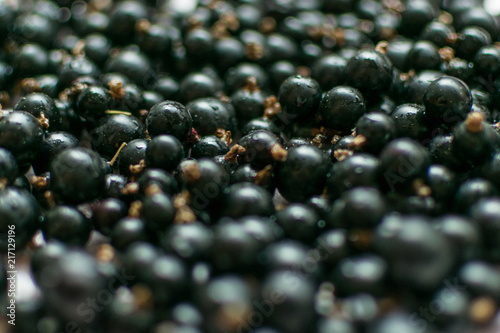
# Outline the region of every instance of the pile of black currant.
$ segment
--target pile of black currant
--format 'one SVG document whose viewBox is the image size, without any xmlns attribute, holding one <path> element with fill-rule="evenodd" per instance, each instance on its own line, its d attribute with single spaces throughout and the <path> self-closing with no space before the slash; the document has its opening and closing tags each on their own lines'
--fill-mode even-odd
<svg viewBox="0 0 500 333">
<path fill-rule="evenodd" d="M 26 333 L 470 333 L 493 326 L 500 309 L 500 18 L 489 13 L 480 0 L 211 0 L 190 1 L 174 0 L 5 1 L 0 2 L 0 251 L 0 332 Z"/>
</svg>

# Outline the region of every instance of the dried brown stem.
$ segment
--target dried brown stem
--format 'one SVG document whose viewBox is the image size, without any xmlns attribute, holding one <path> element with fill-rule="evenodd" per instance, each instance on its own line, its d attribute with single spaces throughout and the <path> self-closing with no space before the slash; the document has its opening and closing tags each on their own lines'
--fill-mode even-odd
<svg viewBox="0 0 500 333">
<path fill-rule="evenodd" d="M 350 143 L 349 147 L 353 148 L 354 149 L 358 149 L 362 147 L 366 144 L 367 140 L 367 139 L 364 135 L 360 134 L 359 134 L 355 136 L 354 140 Z"/>
<path fill-rule="evenodd" d="M 379 42 L 378 43 L 375 48 L 375 50 L 383 54 L 387 54 L 388 48 L 389 45 L 387 41 L 383 40 Z"/>
<path fill-rule="evenodd" d="M 488 297 L 480 297 L 471 301 L 469 309 L 469 316 L 474 323 L 483 324 L 491 322 L 496 314 L 497 312 L 498 306 L 494 300 Z"/>
<path fill-rule="evenodd" d="M 272 95 L 271 95 L 264 100 L 264 108 L 265 108 L 263 117 L 269 119 L 273 118 L 276 115 L 281 112 L 281 106 L 276 96 Z"/>
<path fill-rule="evenodd" d="M 444 62 L 449 62 L 455 58 L 455 52 L 453 48 L 449 47 L 443 47 L 438 50 L 439 53 L 441 58 Z"/>
<path fill-rule="evenodd" d="M 174 218 L 174 222 L 178 224 L 186 223 L 190 223 L 196 221 L 196 216 L 192 210 L 189 206 L 189 204 L 191 197 L 188 191 L 184 190 L 174 198 L 174 206 L 176 209 L 176 214 Z"/>
<path fill-rule="evenodd" d="M 139 174 L 140 173 L 146 168 L 146 164 L 144 159 L 141 159 L 138 164 L 133 165 L 129 165 L 129 169 L 132 174 L 135 175 Z"/>
<path fill-rule="evenodd" d="M 111 94 L 113 98 L 118 99 L 123 99 L 125 95 L 125 91 L 123 87 L 123 82 L 119 80 L 113 80 L 109 82 L 108 83 L 109 89 Z"/>
<path fill-rule="evenodd" d="M 251 60 L 258 60 L 263 58 L 264 54 L 263 48 L 262 45 L 252 42 L 250 42 L 245 45 L 245 53 L 247 57 Z"/>
<path fill-rule="evenodd" d="M 339 161 L 343 161 L 344 160 L 348 157 L 352 155 L 353 155 L 353 151 L 349 149 L 336 149 L 333 153 L 334 157 Z"/>
<path fill-rule="evenodd" d="M 31 177 L 31 181 L 30 181 L 33 187 L 38 190 L 44 190 L 48 185 L 47 177 L 43 176 L 37 176 L 35 175 Z"/>
<path fill-rule="evenodd" d="M 107 263 L 112 261 L 115 257 L 115 251 L 113 247 L 111 245 L 107 244 L 100 244 L 95 254 L 96 260 L 101 263 Z"/>
<path fill-rule="evenodd" d="M 113 166 L 117 159 L 119 155 L 122 150 L 127 144 L 126 142 L 123 142 L 120 146 L 115 154 L 109 163 L 111 167 L 112 166 Z"/>
<path fill-rule="evenodd" d="M 201 175 L 201 173 L 196 162 L 195 162 L 184 165 L 182 171 L 186 182 L 191 183 L 196 181 L 200 179 Z"/>
<path fill-rule="evenodd" d="M 26 78 L 21 81 L 21 86 L 24 91 L 28 93 L 36 92 L 40 92 L 41 91 L 40 86 L 39 86 L 37 81 L 33 78 Z"/>
<path fill-rule="evenodd" d="M 75 56 L 84 54 L 85 45 L 85 41 L 83 40 L 79 40 L 76 44 L 71 51 L 71 53 Z"/>
<path fill-rule="evenodd" d="M 257 92 L 261 91 L 257 83 L 257 79 L 255 77 L 251 76 L 252 77 L 248 77 L 246 81 L 246 85 L 243 88 L 243 90 L 253 93 L 253 92 Z"/>
<path fill-rule="evenodd" d="M 0 178 L 0 191 L 2 190 L 7 186 L 8 182 L 7 178 Z"/>
<path fill-rule="evenodd" d="M 232 142 L 231 133 L 231 131 L 226 130 L 222 128 L 218 128 L 214 134 L 217 137 L 223 141 L 229 146 Z"/>
<path fill-rule="evenodd" d="M 154 195 L 154 194 L 163 193 L 163 191 L 161 187 L 159 185 L 155 184 L 151 184 L 146 187 L 144 192 L 146 196 L 149 196 L 147 197 Z"/>
<path fill-rule="evenodd" d="M 224 159 L 229 162 L 236 162 L 239 155 L 245 152 L 246 152 L 246 150 L 243 146 L 236 144 L 229 150 L 229 152 L 225 155 Z"/>
<path fill-rule="evenodd" d="M 130 217 L 134 217 L 136 218 L 140 216 L 140 214 L 142 207 L 142 202 L 139 200 L 138 200 L 131 203 L 128 212 L 128 216 Z"/>
<path fill-rule="evenodd" d="M 53 195 L 52 191 L 45 191 L 43 195 L 47 202 L 50 208 L 52 208 L 56 206 L 55 198 L 54 197 L 54 193 Z"/>
<path fill-rule="evenodd" d="M 153 308 L 154 304 L 154 298 L 152 293 L 149 287 L 143 284 L 138 284 L 134 285 L 131 289 L 131 291 L 134 296 L 134 305 L 136 309 L 145 310 L 149 310 Z"/>
<path fill-rule="evenodd" d="M 121 194 L 125 195 L 129 195 L 138 193 L 139 189 L 139 184 L 136 182 L 130 182 L 125 185 L 125 187 L 121 190 Z"/>
<path fill-rule="evenodd" d="M 132 114 L 131 112 L 119 110 L 106 110 L 105 113 L 109 115 L 122 115 L 131 116 Z"/>
<path fill-rule="evenodd" d="M 470 112 L 467 116 L 465 123 L 466 130 L 471 133 L 478 133 L 482 131 L 483 131 L 483 127 L 484 115 L 480 112 Z"/>
<path fill-rule="evenodd" d="M 144 34 L 148 32 L 150 30 L 151 26 L 151 24 L 149 20 L 145 18 L 142 18 L 137 21 L 134 27 L 135 31 L 140 34 Z"/>
<path fill-rule="evenodd" d="M 272 157 L 275 161 L 282 162 L 286 161 L 288 153 L 287 150 L 282 147 L 281 144 L 277 143 L 271 147 L 271 148 L 270 152 Z"/>
<path fill-rule="evenodd" d="M 258 28 L 261 33 L 266 34 L 273 32 L 276 28 L 276 21 L 274 18 L 270 17 L 264 17 L 259 23 L 259 24 Z"/>
<path fill-rule="evenodd" d="M 42 112 L 41 111 L 37 119 L 37 120 L 41 127 L 45 129 L 48 129 L 50 125 L 49 123 L 49 119 L 46 118 L 44 113 Z"/>
<path fill-rule="evenodd" d="M 258 185 L 263 185 L 267 184 L 269 180 L 272 175 L 273 168 L 272 165 L 268 165 L 258 172 L 254 179 L 254 183 Z"/>
<path fill-rule="evenodd" d="M 311 69 L 309 67 L 305 66 L 297 66 L 297 74 L 303 77 L 310 77 L 311 75 Z"/>
<path fill-rule="evenodd" d="M 451 25 L 453 22 L 453 17 L 450 13 L 443 11 L 441 11 L 441 13 L 438 19 L 441 23 L 443 23 L 447 25 Z"/>
<path fill-rule="evenodd" d="M 420 197 L 429 197 L 432 193 L 432 191 L 430 187 L 426 185 L 422 179 L 416 179 L 413 183 L 413 187 L 414 189 L 416 194 Z"/>
</svg>

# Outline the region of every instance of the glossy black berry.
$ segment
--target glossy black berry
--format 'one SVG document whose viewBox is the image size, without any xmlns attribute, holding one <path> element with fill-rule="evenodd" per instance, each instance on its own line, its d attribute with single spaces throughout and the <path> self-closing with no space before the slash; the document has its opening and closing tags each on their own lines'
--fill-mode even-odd
<svg viewBox="0 0 500 333">
<path fill-rule="evenodd" d="M 187 103 L 195 100 L 201 98 L 211 97 L 215 97 L 220 89 L 219 84 L 215 78 L 205 73 L 201 72 L 195 72 L 188 75 L 180 82 L 179 91 L 179 95 L 180 99 L 183 103 Z"/>
<path fill-rule="evenodd" d="M 387 287 L 386 282 L 388 271 L 388 263 L 382 257 L 371 254 L 366 254 L 346 258 L 341 260 L 332 274 L 332 279 L 337 289 L 339 295 L 344 296 L 359 293 L 369 293 L 373 295 L 383 295 Z"/>
<path fill-rule="evenodd" d="M 484 119 L 484 114 L 477 112 L 472 112 L 467 115 L 466 120 L 458 124 L 453 132 L 452 148 L 457 157 L 473 165 L 479 165 L 491 159 L 491 157 L 497 148 L 498 146 L 498 135 L 488 123 Z"/>
<path fill-rule="evenodd" d="M 149 112 L 146 118 L 146 126 L 149 133 L 152 137 L 162 134 L 170 134 L 176 137 L 181 141 L 183 141 L 189 136 L 192 126 L 192 119 L 190 114 L 187 110 L 185 106 L 177 102 L 171 101 L 164 101 L 152 107 Z"/>
<path fill-rule="evenodd" d="M 119 199 L 111 197 L 101 200 L 95 204 L 92 210 L 92 221 L 97 231 L 101 233 L 106 236 L 111 236 L 112 231 L 119 220 L 125 217 L 128 213 L 127 206 L 124 202 Z"/>
<path fill-rule="evenodd" d="M 218 164 L 214 160 L 203 158 L 197 161 L 195 160 L 185 160 L 180 163 L 178 175 L 180 186 L 186 188 L 192 193 L 191 202 L 191 207 L 197 210 L 204 210 L 212 206 L 216 207 L 223 193 L 224 188 L 230 183 L 229 174 Z"/>
<path fill-rule="evenodd" d="M 132 116 L 118 114 L 116 115 L 112 115 L 102 120 L 99 125 L 95 127 L 91 133 L 92 137 L 92 147 L 102 156 L 110 160 L 115 154 L 123 143 L 127 143 L 135 139 L 141 139 L 145 137 L 145 127 L 136 117 Z"/>
<path fill-rule="evenodd" d="M 184 149 L 180 141 L 175 136 L 169 135 L 158 135 L 149 142 L 146 152 L 146 164 L 153 168 L 160 168 L 170 172 L 175 169 L 184 156 Z"/>
<path fill-rule="evenodd" d="M 427 70 L 436 70 L 440 68 L 441 62 L 441 58 L 436 45 L 431 42 L 425 41 L 419 41 L 413 45 L 412 49 L 408 52 L 408 66 L 416 71 Z"/>
<path fill-rule="evenodd" d="M 50 165 L 56 156 L 62 151 L 69 148 L 74 148 L 78 147 L 79 143 L 78 139 L 72 135 L 68 133 L 64 132 L 51 132 L 46 135 L 39 153 L 36 158 L 32 163 L 33 169 L 36 174 L 40 174 L 49 170 Z"/>
<path fill-rule="evenodd" d="M 105 72 L 109 73 L 112 72 L 117 72 L 122 74 L 129 78 L 134 83 L 140 86 L 143 86 L 148 83 L 152 74 L 152 66 L 148 57 L 142 53 L 132 49 L 125 49 L 115 56 L 113 57 L 109 57 L 104 67 Z M 105 83 L 109 83 L 108 79 Z M 127 85 L 124 81 L 123 85 Z"/>
<path fill-rule="evenodd" d="M 288 206 L 275 214 L 277 223 L 283 230 L 286 237 L 304 242 L 305 244 L 309 244 L 313 242 L 319 230 L 318 221 L 319 223 L 319 217 L 314 210 L 306 205 L 296 203 Z"/>
<path fill-rule="evenodd" d="M 289 201 L 304 201 L 310 196 L 322 193 L 325 183 L 327 174 L 330 168 L 330 162 L 326 155 L 317 147 L 305 145 L 289 149 L 287 160 L 278 164 L 276 170 L 276 177 L 277 187 L 282 195 Z"/>
<path fill-rule="evenodd" d="M 276 135 L 277 136 L 279 136 L 281 132 L 281 127 L 276 125 L 272 121 L 267 118 L 261 118 L 263 117 L 259 118 L 255 118 L 246 123 L 241 130 L 242 132 L 242 136 L 244 136 L 248 134 L 253 131 L 262 130 L 264 130 L 272 133 Z"/>
<path fill-rule="evenodd" d="M 144 139 L 136 139 L 129 142 L 121 151 L 118 158 L 118 168 L 121 174 L 127 177 L 134 175 L 140 174 L 142 172 L 145 165 L 146 152 L 148 144 L 148 141 Z"/>
<path fill-rule="evenodd" d="M 126 249 L 135 242 L 139 242 L 148 241 L 149 239 L 146 229 L 145 223 L 142 219 L 129 217 L 126 217 L 119 220 L 114 227 L 111 234 L 111 245 L 117 249 L 121 251 Z"/>
<path fill-rule="evenodd" d="M 112 108 L 112 99 L 111 95 L 108 90 L 103 87 L 97 86 L 91 86 L 84 89 L 78 96 L 76 103 L 76 110 L 80 115 L 93 124 L 97 122 L 100 119 L 105 116 L 106 111 Z"/>
<path fill-rule="evenodd" d="M 338 86 L 325 93 L 321 100 L 319 111 L 323 122 L 328 127 L 332 129 L 344 132 L 350 131 L 355 125 L 357 121 L 366 111 L 366 105 L 362 94 L 357 89 L 346 86 Z"/>
<path fill-rule="evenodd" d="M 303 117 L 307 115 L 309 118 L 314 116 L 318 109 L 321 98 L 321 89 L 317 81 L 313 79 L 300 76 L 294 76 L 286 79 L 281 85 L 279 90 L 278 99 L 283 112 L 299 117 Z"/>
<path fill-rule="evenodd" d="M 402 104 L 395 108 L 390 115 L 394 123 L 395 137 L 408 137 L 417 141 L 423 140 L 428 133 L 430 131 L 425 124 L 425 109 L 421 105 L 415 104 Z"/>
<path fill-rule="evenodd" d="M 142 200 L 141 216 L 144 220 L 146 225 L 146 229 L 151 232 L 155 233 L 160 231 L 164 231 L 172 224 L 175 214 L 175 210 L 173 203 L 171 199 L 167 194 L 161 193 L 155 193 L 154 195 L 148 196 Z"/>
<path fill-rule="evenodd" d="M 445 76 L 433 81 L 425 90 L 423 100 L 426 111 L 425 114 L 428 125 L 433 127 L 452 128 L 459 122 L 464 120 L 472 105 L 472 98 L 468 86 L 462 81 L 453 77 Z"/>
<path fill-rule="evenodd" d="M 473 61 L 476 72 L 485 78 L 492 77 L 496 78 L 500 71 L 500 52 L 495 46 L 488 45 L 481 48 L 475 55 Z"/>
<path fill-rule="evenodd" d="M 500 297 L 500 284 L 498 278 L 499 275 L 492 265 L 486 262 L 477 260 L 472 260 L 467 262 L 459 269 L 458 276 L 459 282 L 463 284 L 467 289 L 468 292 L 474 296 L 484 296 L 488 295 L 497 299 Z"/>
<path fill-rule="evenodd" d="M 214 229 L 214 242 L 210 254 L 211 260 L 216 269 L 222 271 L 247 271 L 255 267 L 257 253 L 260 249 L 260 244 L 247 230 L 243 225 L 233 220 L 223 220 Z"/>
<path fill-rule="evenodd" d="M 143 171 L 137 180 L 139 187 L 139 193 L 147 195 L 153 188 L 154 192 L 158 188 L 165 193 L 173 196 L 174 195 L 179 192 L 178 184 L 174 176 L 162 169 L 149 168 Z"/>
<path fill-rule="evenodd" d="M 286 152 L 281 145 L 278 137 L 272 133 L 264 130 L 256 130 L 242 137 L 238 142 L 245 150 L 240 154 L 238 160 L 241 164 L 245 164 L 249 163 L 256 168 L 260 169 L 270 164 L 274 164 L 277 161 L 284 160 L 286 157 Z"/>
<path fill-rule="evenodd" d="M 261 117 L 264 113 L 264 101 L 266 97 L 264 93 L 256 86 L 256 82 L 252 79 L 248 79 L 250 80 L 244 88 L 236 90 L 231 97 L 231 104 L 233 105 L 237 119 L 240 124 L 246 124 L 251 120 L 255 118 Z"/>
<path fill-rule="evenodd" d="M 228 145 L 218 137 L 212 135 L 201 137 L 197 143 L 193 145 L 191 152 L 191 157 L 195 158 L 210 157 L 214 157 L 218 155 L 225 155 L 229 150 Z"/>
<path fill-rule="evenodd" d="M 0 146 L 10 151 L 16 159 L 18 165 L 23 165 L 29 163 L 35 158 L 38 151 L 42 145 L 44 138 L 44 133 L 42 127 L 34 116 L 28 113 L 19 111 L 4 113 L 0 119 Z"/>
<path fill-rule="evenodd" d="M 47 123 L 43 125 L 51 131 L 56 131 L 60 128 L 61 124 L 61 117 L 59 113 L 59 110 L 56 106 L 53 99 L 45 94 L 39 93 L 32 93 L 20 99 L 14 108 L 16 110 L 25 111 L 29 113 L 39 120 L 42 123 L 44 123 L 46 118 Z"/>
<path fill-rule="evenodd" d="M 426 24 L 430 22 L 438 16 L 439 14 L 438 8 L 431 2 L 418 0 L 410 3 L 406 7 L 402 13 L 400 26 L 398 30 L 404 35 L 411 37 L 416 36 L 421 33 Z"/>
<path fill-rule="evenodd" d="M 272 169 L 270 166 L 261 170 L 257 170 L 250 164 L 244 164 L 237 167 L 231 174 L 231 184 L 246 182 L 254 183 L 259 185 L 268 191 L 272 194 L 274 193 L 275 185 Z"/>
<path fill-rule="evenodd" d="M 407 138 L 394 139 L 388 144 L 387 144 L 380 154 L 380 187 L 393 191 L 408 188 L 410 187 L 415 179 L 424 175 L 427 168 L 430 163 L 430 157 L 428 151 L 421 145 L 417 142 Z"/>
<path fill-rule="evenodd" d="M 48 69 L 49 61 L 47 51 L 42 47 L 38 44 L 34 43 L 27 43 L 22 46 L 15 54 L 13 60 L 14 69 L 15 73 L 21 76 L 33 76 L 46 73 Z"/>
<path fill-rule="evenodd" d="M 332 55 L 326 55 L 322 57 L 315 62 L 312 67 L 312 76 L 319 84 L 322 90 L 327 91 L 331 89 L 336 86 L 344 84 L 345 76 L 345 69 L 347 61 L 339 56 L 331 54 Z"/>
<path fill-rule="evenodd" d="M 358 186 L 376 187 L 378 185 L 377 178 L 377 174 L 380 161 L 375 157 L 368 154 L 355 154 L 333 165 L 327 180 L 327 186 L 328 194 L 333 198 L 335 198 L 345 191 Z"/>
<path fill-rule="evenodd" d="M 187 112 L 192 116 L 192 125 L 199 135 L 205 136 L 208 135 L 214 135 L 218 129 L 222 129 L 232 131 L 234 130 L 234 111 L 230 104 L 221 101 L 215 98 L 199 98 L 187 104 L 186 107 Z"/>
<path fill-rule="evenodd" d="M 229 69 L 227 73 L 225 78 L 227 91 L 232 92 L 237 89 L 242 88 L 245 86 L 249 77 L 255 77 L 257 81 L 257 85 L 261 88 L 265 88 L 267 84 L 267 75 L 263 68 L 256 64 L 246 63 L 241 63 L 237 66 Z"/>
<path fill-rule="evenodd" d="M 155 81 L 151 88 L 154 91 L 158 93 L 162 96 L 164 100 L 176 100 L 178 95 L 179 87 L 179 83 L 173 78 L 169 76 L 157 76 Z"/>
<path fill-rule="evenodd" d="M 353 148 L 365 152 L 375 154 L 379 153 L 382 149 L 393 137 L 396 127 L 395 123 L 391 117 L 382 112 L 369 112 L 358 119 L 356 123 L 356 137 L 358 140 L 353 141 Z"/>
<path fill-rule="evenodd" d="M 500 210 L 497 206 L 500 201 L 496 198 L 488 198 L 479 201 L 472 206 L 470 210 L 470 216 L 478 225 L 482 239 L 482 245 L 487 252 L 485 253 L 486 257 L 497 261 L 500 256 L 500 248 L 498 244 L 498 238 L 500 230 L 498 226 L 498 222 L 500 219 Z"/>
<path fill-rule="evenodd" d="M 332 227 L 341 227 L 347 229 L 355 229 L 359 228 L 364 229 L 369 229 L 375 227 L 382 219 L 386 212 L 386 205 L 381 193 L 377 189 L 368 187 L 356 187 L 356 188 L 346 191 L 333 205 L 331 214 L 328 220 Z"/>
<path fill-rule="evenodd" d="M 53 240 L 57 240 L 69 245 L 83 246 L 89 238 L 91 230 L 91 222 L 86 219 L 78 210 L 70 206 L 57 206 L 46 213 L 42 225 L 42 230 L 45 241 Z"/>
<path fill-rule="evenodd" d="M 452 214 L 440 217 L 434 222 L 434 227 L 447 237 L 447 238 L 453 246 L 457 256 L 464 260 L 468 260 L 476 258 L 480 255 L 480 246 L 481 232 L 479 224 L 475 221 L 469 219 L 458 215 L 450 215 Z"/>
<path fill-rule="evenodd" d="M 441 164 L 455 171 L 467 171 L 471 166 L 464 161 L 458 158 L 452 149 L 453 135 L 438 135 L 432 139 L 429 144 L 429 150 L 433 162 Z"/>
<path fill-rule="evenodd" d="M 453 264 L 452 248 L 443 235 L 432 227 L 428 220 L 424 217 L 416 216 L 406 216 L 393 213 L 386 216 L 380 225 L 376 228 L 374 243 L 375 249 L 388 260 L 388 264 L 392 267 L 389 274 L 401 287 L 424 291 L 432 290 L 442 283 L 444 277 Z"/>
<path fill-rule="evenodd" d="M 8 185 L 13 184 L 18 174 L 18 168 L 16 160 L 14 156 L 7 150 L 3 148 L 0 148 L 0 183 L 4 184 L 0 186 L 0 187 Z"/>
<path fill-rule="evenodd" d="M 15 244 L 16 249 L 21 249 L 26 246 L 33 236 L 35 232 L 39 227 L 41 213 L 38 202 L 35 199 L 28 191 L 12 187 L 7 187 L 0 191 L 0 229 L 2 234 L 5 235 L 0 242 L 0 247 L 2 252 L 7 252 L 9 243 L 7 237 L 9 230 L 13 230 L 10 234 L 14 233 L 15 237 Z M 13 250 L 11 245 L 10 250 Z"/>
<path fill-rule="evenodd" d="M 469 178 L 460 185 L 456 191 L 455 196 L 455 200 L 454 205 L 456 210 L 463 213 L 467 212 L 470 207 L 475 203 L 484 198 L 494 197 L 498 194 L 497 190 L 491 182 L 485 179 L 481 178 Z"/>
<path fill-rule="evenodd" d="M 468 60 L 472 60 L 478 51 L 483 47 L 491 44 L 491 36 L 487 31 L 480 27 L 467 27 L 460 31 L 459 31 L 457 40 L 454 46 L 458 57 Z"/>
<path fill-rule="evenodd" d="M 91 60 L 84 56 L 76 56 L 78 57 L 73 57 L 68 61 L 64 62 L 59 72 L 59 81 L 58 86 L 61 88 L 66 88 L 70 87 L 73 82 L 81 76 L 90 76 L 96 78 L 99 76 L 100 72 L 99 68 L 94 64 Z"/>
<path fill-rule="evenodd" d="M 170 227 L 161 241 L 163 248 L 178 255 L 182 258 L 189 261 L 195 261 L 204 259 L 208 257 L 208 252 L 212 246 L 214 241 L 214 235 L 212 230 L 201 222 L 193 222 L 193 223 L 174 225 Z"/>
<path fill-rule="evenodd" d="M 284 302 L 276 305 L 274 311 L 267 320 L 272 325 L 281 330 L 292 333 L 296 333 L 304 331 L 311 325 L 314 315 L 311 307 L 313 303 L 314 285 L 310 279 L 299 272 L 294 275 L 296 279 L 296 284 L 289 279 L 289 272 L 283 271 L 279 271 L 271 274 L 266 277 L 261 286 L 261 293 L 262 300 L 269 300 L 274 290 L 281 290 L 284 297 Z"/>
<path fill-rule="evenodd" d="M 377 93 L 387 91 L 391 84 L 393 72 L 393 66 L 387 58 L 386 56 L 376 51 L 366 50 L 358 53 L 347 62 L 345 74 L 346 76 L 346 83 L 351 86 L 358 89 L 363 93 Z"/>
<path fill-rule="evenodd" d="M 241 183 L 232 185 L 225 190 L 222 201 L 222 207 L 221 216 L 226 216 L 236 218 L 252 215 L 268 216 L 275 210 L 271 200 L 271 195 L 266 190 L 259 186 L 249 183 Z"/>
<path fill-rule="evenodd" d="M 109 16 L 110 32 L 111 36 L 117 41 L 124 42 L 134 34 L 134 27 L 136 23 L 139 19 L 147 17 L 147 11 L 146 6 L 142 3 L 138 1 L 129 1 L 127 2 L 118 4 L 114 7 Z"/>
<path fill-rule="evenodd" d="M 104 166 L 102 161 L 98 154 L 87 149 L 81 148 L 69 148 L 62 151 L 55 157 L 50 166 L 51 182 L 51 189 L 54 193 L 57 199 L 70 204 L 76 204 L 86 202 L 95 199 L 100 196 L 104 187 Z"/>
<path fill-rule="evenodd" d="M 444 47 L 449 45 L 453 38 L 455 32 L 454 27 L 450 25 L 445 23 L 438 20 L 435 20 L 428 23 L 422 31 L 420 37 L 421 39 L 429 41 L 433 43 L 439 47 Z"/>
</svg>

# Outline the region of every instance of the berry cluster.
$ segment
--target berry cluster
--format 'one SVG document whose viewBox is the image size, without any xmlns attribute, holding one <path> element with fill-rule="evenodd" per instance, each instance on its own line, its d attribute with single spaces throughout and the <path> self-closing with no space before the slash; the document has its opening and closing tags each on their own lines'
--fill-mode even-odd
<svg viewBox="0 0 500 333">
<path fill-rule="evenodd" d="M 17 301 L 16 324 L 7 328 L 15 333 L 172 333 L 468 333 L 492 324 L 500 306 L 500 20 L 486 11 L 479 0 L 201 0 L 193 8 L 181 9 L 180 1 L 120 0 L 0 1 L 0 252 L 8 257 L 10 230 L 14 230 L 18 266 L 28 270 L 34 285 L 18 282 L 19 292 L 29 293 Z M 0 265 L 0 304 L 7 301 L 6 265 Z"/>
</svg>

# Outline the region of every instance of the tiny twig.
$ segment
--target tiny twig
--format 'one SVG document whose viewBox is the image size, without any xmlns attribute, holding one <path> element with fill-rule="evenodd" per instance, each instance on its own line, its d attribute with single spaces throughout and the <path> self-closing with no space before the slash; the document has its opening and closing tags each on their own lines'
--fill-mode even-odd
<svg viewBox="0 0 500 333">
<path fill-rule="evenodd" d="M 239 155 L 245 152 L 246 152 L 246 150 L 243 146 L 236 144 L 229 150 L 229 152 L 225 155 L 224 159 L 229 162 L 236 162 Z"/>
<path fill-rule="evenodd" d="M 111 167 L 112 166 L 113 166 L 117 159 L 119 155 L 122 150 L 127 144 L 126 142 L 123 142 L 120 146 L 115 154 L 109 163 Z"/>
<path fill-rule="evenodd" d="M 272 157 L 275 161 L 282 162 L 286 161 L 288 153 L 289 152 L 280 145 L 282 144 L 277 143 L 272 146 L 270 151 Z"/>
</svg>

